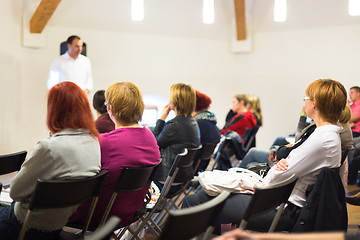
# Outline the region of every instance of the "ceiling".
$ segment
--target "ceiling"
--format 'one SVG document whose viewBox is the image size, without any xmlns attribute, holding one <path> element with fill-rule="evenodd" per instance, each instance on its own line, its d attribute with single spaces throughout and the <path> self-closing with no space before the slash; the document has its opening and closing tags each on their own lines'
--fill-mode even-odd
<svg viewBox="0 0 360 240">
<path fill-rule="evenodd" d="M 130 10 L 130 0 L 62 0 L 47 25 L 47 28 L 53 26 L 92 29 L 138 33 L 168 35 L 173 36 L 203 38 L 218 39 L 230 39 L 231 35 L 231 29 L 234 13 L 233 0 L 215 0 L 215 23 L 211 25 L 202 24 L 202 0 L 145 0 L 145 17 L 143 21 L 139 22 L 135 22 L 131 21 Z M 288 0 L 288 8 L 287 21 L 283 23 L 275 23 L 273 20 L 273 12 L 274 0 L 247 0 L 248 13 L 251 14 L 251 25 L 254 32 L 275 31 L 279 31 L 303 28 L 313 28 L 340 25 L 360 24 L 360 17 L 353 17 L 348 15 L 348 0 Z M 25 6 L 40 1 L 38 0 L 24 0 Z"/>
</svg>

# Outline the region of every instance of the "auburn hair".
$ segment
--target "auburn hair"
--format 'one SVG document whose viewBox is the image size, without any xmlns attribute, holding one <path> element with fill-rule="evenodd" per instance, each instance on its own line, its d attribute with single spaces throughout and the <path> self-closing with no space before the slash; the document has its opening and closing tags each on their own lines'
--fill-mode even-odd
<svg viewBox="0 0 360 240">
<path fill-rule="evenodd" d="M 196 104 L 195 111 L 198 112 L 208 109 L 212 101 L 210 97 L 207 95 L 197 90 L 196 91 Z"/>
<path fill-rule="evenodd" d="M 316 102 L 316 106 L 318 109 L 321 117 L 325 120 L 331 123 L 335 123 L 339 120 L 340 116 L 346 105 L 347 99 L 347 92 L 343 85 L 339 82 L 331 79 L 320 79 L 311 83 L 307 88 L 305 92 L 309 99 Z"/>
<path fill-rule="evenodd" d="M 85 129 L 90 131 L 95 137 L 100 136 L 96 128 L 95 124 L 89 103 L 86 95 L 82 89 L 74 83 L 66 81 L 58 84 L 51 88 L 48 95 L 47 108 L 47 125 L 49 129 L 53 134 L 64 129 Z"/>
</svg>

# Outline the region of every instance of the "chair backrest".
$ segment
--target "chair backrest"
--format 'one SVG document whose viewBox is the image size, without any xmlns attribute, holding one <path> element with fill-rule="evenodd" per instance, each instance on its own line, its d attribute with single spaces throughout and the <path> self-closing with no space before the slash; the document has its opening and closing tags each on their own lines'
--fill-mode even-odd
<svg viewBox="0 0 360 240">
<path fill-rule="evenodd" d="M 226 200 L 230 193 L 225 191 L 213 199 L 203 204 L 193 207 L 179 210 L 171 211 L 167 220 L 164 228 L 160 236 L 159 240 L 165 240 L 169 239 L 176 240 L 183 240 L 190 239 L 199 235 L 206 232 L 203 239 L 208 239 L 213 230 L 215 225 L 217 222 L 218 216 Z"/>
<path fill-rule="evenodd" d="M 116 217 L 117 216 L 112 216 L 108 221 L 93 234 L 91 236 L 88 240 L 109 240 L 114 230 L 116 230 L 120 222 L 120 218 Z"/>
<path fill-rule="evenodd" d="M 221 140 L 220 144 L 215 156 L 213 164 L 211 168 L 211 171 L 214 170 L 215 167 L 218 160 L 220 156 L 221 152 L 226 151 L 230 148 L 232 142 L 231 138 L 227 137 L 223 137 Z"/>
<path fill-rule="evenodd" d="M 173 182 L 178 183 L 184 183 L 191 180 L 193 177 L 193 165 L 194 159 L 198 151 L 200 151 L 201 147 L 201 146 L 197 148 L 189 148 L 185 149 L 183 153 L 177 155 L 171 168 L 168 176 L 173 177 L 175 177 L 174 178 Z"/>
<path fill-rule="evenodd" d="M 206 161 L 210 160 L 212 156 L 217 145 L 217 143 L 207 143 L 203 146 L 202 146 L 198 153 L 196 155 L 194 161 L 195 165 L 194 170 L 194 174 L 196 174 L 200 164 L 202 161 Z"/>
<path fill-rule="evenodd" d="M 81 234 L 85 234 L 90 221 L 104 182 L 107 172 L 106 170 L 102 170 L 100 173 L 92 177 L 79 179 L 48 180 L 43 180 L 39 179 L 36 186 L 29 205 L 29 209 L 26 216 L 19 236 L 19 240 L 24 238 L 27 228 L 28 223 L 31 218 L 31 211 L 38 209 L 46 209 L 63 208 L 77 205 L 92 198 L 94 199 L 91 206 Z"/>
<path fill-rule="evenodd" d="M 128 167 L 124 168 L 120 176 L 117 181 L 114 191 L 101 220 L 99 226 L 102 226 L 105 222 L 109 214 L 117 196 L 119 192 L 132 192 L 140 190 L 149 185 L 153 179 L 161 163 L 157 163 L 159 164 L 145 167 Z"/>
<path fill-rule="evenodd" d="M 27 151 L 21 151 L 19 152 L 5 155 L 1 155 L 0 158 L 0 175 L 11 173 L 17 171 L 19 171 L 26 157 L 27 153 Z"/>
<path fill-rule="evenodd" d="M 276 208 L 280 205 L 282 205 L 282 209 L 278 210 L 279 216 L 275 216 L 273 223 L 269 230 L 273 231 L 277 224 L 278 219 L 283 211 L 284 206 L 288 199 L 296 183 L 297 178 L 294 174 L 287 179 L 279 183 L 263 187 L 255 188 L 255 192 L 251 199 L 243 217 L 243 219 L 240 225 L 240 229 L 245 229 L 246 225 L 250 218 L 254 217 Z"/>
<path fill-rule="evenodd" d="M 244 134 L 244 141 L 245 139 L 244 150 L 247 152 L 250 148 L 252 143 L 255 138 L 256 135 L 259 129 L 259 127 L 254 127 L 256 128 L 247 129 Z"/>
<path fill-rule="evenodd" d="M 133 235 L 136 236 L 140 231 L 142 229 L 147 225 L 149 227 L 153 227 L 147 223 L 152 221 L 152 217 L 154 213 L 158 212 L 164 209 L 166 201 L 165 202 L 166 198 L 171 198 L 179 193 L 183 191 L 183 188 L 179 189 L 176 193 L 169 194 L 170 189 L 175 179 L 178 180 L 179 184 L 182 181 L 189 181 L 193 178 L 188 175 L 193 176 L 192 168 L 194 157 L 197 152 L 200 148 L 190 149 L 185 148 L 183 152 L 178 154 L 177 155 L 168 174 L 157 201 L 150 211 L 142 221 L 142 222 Z M 190 174 L 184 174 L 188 176 L 181 176 L 180 178 L 176 179 L 180 169 L 181 170 L 185 170 L 189 168 L 191 168 Z"/>
</svg>

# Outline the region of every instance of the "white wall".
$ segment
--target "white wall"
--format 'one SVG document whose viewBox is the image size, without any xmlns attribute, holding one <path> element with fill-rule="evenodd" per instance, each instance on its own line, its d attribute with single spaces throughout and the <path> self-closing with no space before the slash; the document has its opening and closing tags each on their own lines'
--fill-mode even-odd
<svg viewBox="0 0 360 240">
<path fill-rule="evenodd" d="M 299 112 L 302 106 L 305 88 L 310 82 L 319 78 L 333 78 L 342 82 L 347 89 L 353 85 L 359 85 L 358 76 L 360 76 L 359 59 L 360 25 L 352 25 L 324 28 L 274 32 L 261 32 L 254 35 L 254 49 L 252 53 L 242 54 L 231 54 L 229 41 L 171 37 L 156 35 L 147 35 L 100 31 L 88 29 L 75 29 L 55 27 L 48 29 L 48 46 L 40 49 L 22 47 L 21 0 L 7 1 L 0 1 L 0 28 L 2 32 L 0 48 L 0 73 L 1 81 L 0 108 L 2 112 L 0 116 L 0 154 L 26 149 L 30 151 L 38 139 L 48 136 L 45 122 L 46 114 L 46 77 L 51 62 L 59 53 L 59 43 L 64 40 L 71 34 L 78 34 L 86 41 L 88 48 L 88 56 L 92 62 L 94 79 L 94 92 L 99 89 L 105 89 L 111 84 L 117 81 L 134 81 L 144 93 L 158 94 L 167 97 L 170 85 L 176 82 L 185 82 L 206 93 L 212 98 L 213 102 L 211 110 L 216 113 L 219 120 L 219 127 L 223 126 L 225 116 L 229 108 L 232 96 L 238 93 L 248 93 L 257 95 L 261 98 L 264 117 L 264 127 L 260 130 L 257 138 L 258 146 L 264 149 L 269 147 L 275 137 L 295 132 Z"/>
</svg>

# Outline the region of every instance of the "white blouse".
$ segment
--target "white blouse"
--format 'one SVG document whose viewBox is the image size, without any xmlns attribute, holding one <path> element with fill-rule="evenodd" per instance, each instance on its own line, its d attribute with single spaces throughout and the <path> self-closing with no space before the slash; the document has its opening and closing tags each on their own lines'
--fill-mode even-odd
<svg viewBox="0 0 360 240">
<path fill-rule="evenodd" d="M 339 135 L 341 127 L 334 125 L 325 125 L 316 128 L 306 141 L 297 148 L 291 151 L 287 159 L 288 165 L 288 169 L 284 171 L 276 170 L 274 165 L 263 180 L 263 185 L 272 184 L 280 182 L 288 178 L 294 173 L 298 178 L 297 182 L 290 196 L 289 201 L 295 205 L 303 208 L 306 198 L 305 193 L 308 187 L 316 182 L 319 172 L 324 168 L 334 168 L 340 166 L 341 156 L 341 143 Z"/>
</svg>

